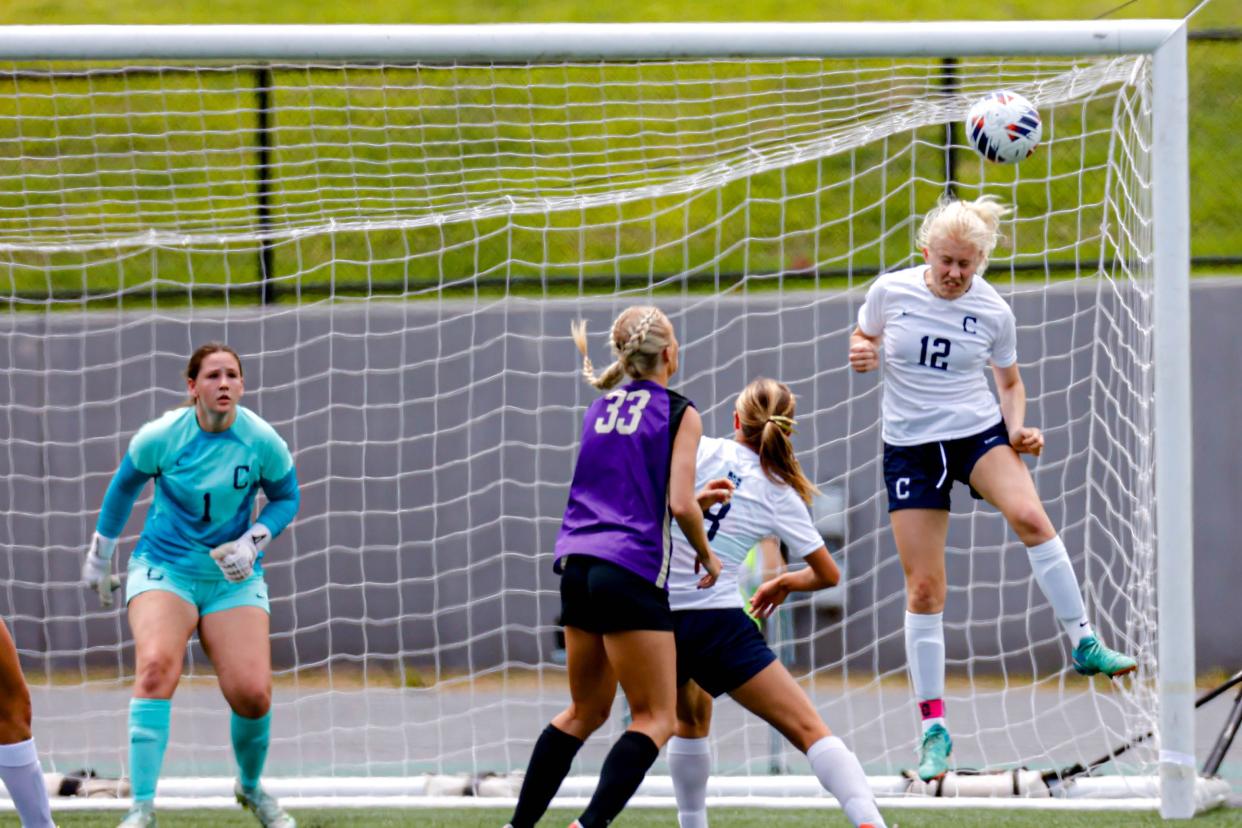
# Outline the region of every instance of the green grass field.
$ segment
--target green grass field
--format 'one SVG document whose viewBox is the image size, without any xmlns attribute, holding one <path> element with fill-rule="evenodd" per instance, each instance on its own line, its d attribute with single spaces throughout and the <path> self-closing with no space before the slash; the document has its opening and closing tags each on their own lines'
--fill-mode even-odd
<svg viewBox="0 0 1242 828">
<path fill-rule="evenodd" d="M 1167 824 L 1151 812 L 997 811 L 990 810 L 932 811 L 913 809 L 889 809 L 885 815 L 891 828 L 1048 828 L 1140 828 Z M 294 812 L 299 828 L 407 828 L 498 828 L 510 817 L 510 811 L 474 809 L 458 810 L 381 810 Z M 784 828 L 849 826 L 840 813 L 834 810 L 770 810 L 721 808 L 710 811 L 711 828 L 747 828 L 773 822 Z M 160 813 L 160 825 L 167 828 L 247 828 L 255 824 L 250 815 L 227 811 L 169 811 Z M 677 823 L 672 810 L 643 809 L 626 811 L 612 824 L 617 828 L 664 828 Z M 119 812 L 67 813 L 56 817 L 61 828 L 115 828 Z M 1194 819 L 1193 825 L 1215 828 L 1242 825 L 1242 810 L 1217 810 Z M 565 826 L 578 815 L 574 811 L 552 811 L 540 823 L 551 828 Z"/>
</svg>

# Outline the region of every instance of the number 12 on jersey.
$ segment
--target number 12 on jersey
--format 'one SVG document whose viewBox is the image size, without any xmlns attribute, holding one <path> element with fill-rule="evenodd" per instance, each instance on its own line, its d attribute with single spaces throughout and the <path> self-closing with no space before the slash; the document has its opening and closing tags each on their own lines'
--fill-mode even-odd
<svg viewBox="0 0 1242 828">
<path fill-rule="evenodd" d="M 947 371 L 948 367 L 947 360 L 951 347 L 950 340 L 939 337 L 933 339 L 929 336 L 922 336 L 921 341 L 921 349 L 919 364 L 935 369 Z M 929 359 L 929 339 L 933 349 L 930 354 L 930 363 Z"/>
</svg>

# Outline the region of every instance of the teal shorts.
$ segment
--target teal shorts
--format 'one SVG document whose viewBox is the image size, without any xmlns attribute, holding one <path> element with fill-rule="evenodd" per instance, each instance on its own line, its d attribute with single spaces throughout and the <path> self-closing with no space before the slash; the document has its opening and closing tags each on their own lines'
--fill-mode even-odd
<svg viewBox="0 0 1242 828">
<path fill-rule="evenodd" d="M 235 583 L 227 581 L 222 575 L 212 578 L 196 578 L 177 572 L 172 568 L 132 557 L 128 568 L 126 586 L 126 604 L 145 591 L 157 590 L 172 593 L 196 608 L 200 617 L 213 613 L 238 607 L 258 607 L 270 615 L 268 589 L 262 574 L 256 573 L 244 581 Z"/>
</svg>

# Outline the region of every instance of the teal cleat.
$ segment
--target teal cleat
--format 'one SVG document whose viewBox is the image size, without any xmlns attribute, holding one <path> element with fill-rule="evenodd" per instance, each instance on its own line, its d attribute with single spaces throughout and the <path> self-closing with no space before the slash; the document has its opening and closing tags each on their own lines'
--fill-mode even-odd
<svg viewBox="0 0 1242 828">
<path fill-rule="evenodd" d="M 139 802 L 135 801 L 130 809 L 125 815 L 118 828 L 154 828 L 157 824 L 152 800 Z"/>
<path fill-rule="evenodd" d="M 286 812 L 280 806 L 275 798 L 259 787 L 252 790 L 244 789 L 239 782 L 235 782 L 234 791 L 237 802 L 253 813 L 264 828 L 296 828 L 296 821 Z"/>
<path fill-rule="evenodd" d="M 1073 651 L 1072 660 L 1075 671 L 1082 675 L 1104 674 L 1111 679 L 1137 670 L 1137 663 L 1135 659 L 1104 646 L 1094 637 L 1086 637 L 1080 641 Z"/>
<path fill-rule="evenodd" d="M 920 760 L 918 768 L 918 774 L 920 779 L 926 782 L 943 778 L 948 770 L 948 758 L 952 750 L 952 740 L 947 730 L 941 724 L 935 724 L 925 732 L 920 750 Z"/>
</svg>

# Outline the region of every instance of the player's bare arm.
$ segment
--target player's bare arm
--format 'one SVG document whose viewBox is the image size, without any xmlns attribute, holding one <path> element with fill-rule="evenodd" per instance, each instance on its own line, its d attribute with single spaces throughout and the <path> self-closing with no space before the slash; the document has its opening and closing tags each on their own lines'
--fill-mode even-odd
<svg viewBox="0 0 1242 828">
<path fill-rule="evenodd" d="M 850 366 L 856 371 L 862 373 L 876 369 L 879 365 L 879 347 L 880 337 L 871 337 L 864 333 L 859 328 L 855 328 L 850 338 L 849 357 Z"/>
<path fill-rule="evenodd" d="M 1026 426 L 1024 422 L 1026 401 L 1025 388 L 1017 363 L 1003 368 L 992 366 L 998 394 L 1001 411 L 1009 433 L 1010 444 L 1019 453 L 1028 453 L 1038 457 L 1042 451 L 1044 440 L 1041 432 L 1038 428 Z"/>
</svg>

